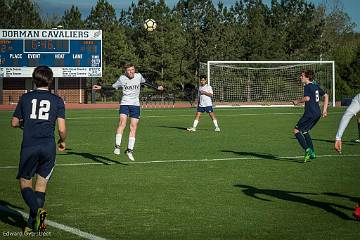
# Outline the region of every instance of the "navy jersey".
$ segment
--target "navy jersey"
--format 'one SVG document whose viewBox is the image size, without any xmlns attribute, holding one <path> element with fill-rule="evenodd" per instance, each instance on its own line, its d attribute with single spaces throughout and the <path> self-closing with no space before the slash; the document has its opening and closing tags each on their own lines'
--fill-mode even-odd
<svg viewBox="0 0 360 240">
<path fill-rule="evenodd" d="M 318 84 L 314 82 L 315 83 L 310 83 L 305 85 L 304 88 L 304 97 L 309 97 L 310 99 L 309 101 L 305 102 L 305 107 L 304 116 L 313 117 L 317 117 L 321 116 L 321 112 L 319 104 L 320 98 L 321 97 L 325 95 L 324 89 L 323 91 Z"/>
<path fill-rule="evenodd" d="M 65 118 L 65 108 L 63 100 L 59 96 L 55 95 L 50 92 L 46 90 L 36 90 L 22 95 L 13 115 L 13 116 L 23 120 L 24 127 L 23 132 L 23 136 L 22 147 L 26 147 L 39 145 L 45 143 L 54 142 L 54 132 L 57 118 Z"/>
</svg>

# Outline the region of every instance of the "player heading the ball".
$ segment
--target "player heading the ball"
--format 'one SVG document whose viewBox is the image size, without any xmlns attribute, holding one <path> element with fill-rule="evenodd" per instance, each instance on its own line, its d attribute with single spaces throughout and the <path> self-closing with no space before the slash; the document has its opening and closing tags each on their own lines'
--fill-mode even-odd
<svg viewBox="0 0 360 240">
<path fill-rule="evenodd" d="M 201 75 L 200 78 L 199 83 L 200 85 L 198 93 L 198 104 L 197 111 L 195 115 L 195 119 L 192 127 L 187 128 L 188 131 L 195 132 L 200 119 L 201 113 L 207 112 L 211 118 L 213 122 L 215 129 L 216 132 L 220 132 L 220 129 L 218 125 L 217 119 L 214 113 L 212 105 L 212 101 L 213 91 L 211 86 L 207 84 L 207 78 L 205 75 Z"/>
<path fill-rule="evenodd" d="M 127 63 L 124 67 L 125 72 L 118 79 L 112 86 L 106 86 L 94 85 L 93 89 L 97 90 L 104 89 L 118 89 L 122 88 L 123 94 L 120 105 L 119 114 L 119 119 L 118 126 L 116 130 L 114 154 L 119 155 L 121 151 L 120 148 L 122 140 L 122 136 L 127 123 L 127 118 L 130 117 L 130 130 L 129 137 L 128 146 L 125 152 L 130 160 L 134 161 L 133 151 L 135 143 L 137 127 L 140 117 L 140 102 L 139 97 L 140 93 L 141 85 L 146 85 L 160 91 L 164 91 L 164 88 L 153 83 L 146 81 L 140 73 L 136 73 L 135 65 L 131 63 Z"/>
</svg>

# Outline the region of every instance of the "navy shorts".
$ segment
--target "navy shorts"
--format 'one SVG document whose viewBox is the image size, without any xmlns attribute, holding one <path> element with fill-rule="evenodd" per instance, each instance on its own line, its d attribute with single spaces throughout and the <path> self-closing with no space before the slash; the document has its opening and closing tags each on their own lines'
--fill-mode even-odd
<svg viewBox="0 0 360 240">
<path fill-rule="evenodd" d="M 28 147 L 21 148 L 19 168 L 16 179 L 23 178 L 29 180 L 36 174 L 40 175 L 48 180 L 52 173 L 55 164 L 56 150 L 56 146 L 54 141 L 40 145 Z"/>
<path fill-rule="evenodd" d="M 203 112 L 209 113 L 213 112 L 213 110 L 212 106 L 203 107 L 199 107 L 198 105 L 197 110 L 197 112 L 205 113 Z"/>
<path fill-rule="evenodd" d="M 124 114 L 129 117 L 139 119 L 140 117 L 140 106 L 128 105 L 121 105 L 119 110 L 119 114 Z"/>
<path fill-rule="evenodd" d="M 304 133 L 309 131 L 316 125 L 320 118 L 320 116 L 318 117 L 314 117 L 302 116 L 295 127 L 297 129 L 301 132 Z"/>
</svg>

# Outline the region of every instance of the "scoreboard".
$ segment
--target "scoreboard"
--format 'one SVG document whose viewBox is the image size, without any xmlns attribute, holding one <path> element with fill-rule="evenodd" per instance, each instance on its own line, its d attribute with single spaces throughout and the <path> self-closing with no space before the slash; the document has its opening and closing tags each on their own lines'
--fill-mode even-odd
<svg viewBox="0 0 360 240">
<path fill-rule="evenodd" d="M 73 30 L 53 29 L 49 30 L 25 29 L 0 29 L 0 77 L 31 77 L 34 67 L 41 65 L 47 65 L 54 71 L 54 77 L 102 77 L 102 30 Z"/>
</svg>

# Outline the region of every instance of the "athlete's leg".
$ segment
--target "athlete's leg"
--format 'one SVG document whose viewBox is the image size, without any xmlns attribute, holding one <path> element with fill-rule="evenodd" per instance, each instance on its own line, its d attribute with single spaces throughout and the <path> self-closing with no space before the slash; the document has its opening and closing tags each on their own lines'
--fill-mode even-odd
<svg viewBox="0 0 360 240">
<path fill-rule="evenodd" d="M 124 130 L 126 126 L 127 120 L 127 115 L 125 114 L 120 114 L 119 116 L 119 120 L 117 130 L 116 128 L 115 145 L 114 154 L 120 155 L 120 147 L 122 139 L 122 137 Z"/>
<path fill-rule="evenodd" d="M 21 194 L 25 202 L 29 208 L 30 210 L 29 217 L 27 225 L 28 228 L 32 229 L 34 224 L 34 221 L 36 217 L 37 212 L 39 207 L 37 201 L 36 196 L 32 188 L 32 179 L 29 180 L 24 178 L 20 178 L 19 181 L 20 186 Z"/>
<path fill-rule="evenodd" d="M 220 129 L 218 125 L 217 119 L 214 112 L 212 111 L 213 112 L 209 112 L 209 115 L 211 118 L 215 127 L 215 131 L 220 131 Z"/>
<path fill-rule="evenodd" d="M 359 114 L 357 119 L 358 133 L 358 139 L 355 141 L 358 143 L 360 143 L 360 114 Z"/>
<path fill-rule="evenodd" d="M 136 133 L 139 120 L 138 118 L 130 118 L 130 131 L 129 136 L 128 147 L 126 151 L 126 153 L 130 160 L 134 161 L 135 160 L 133 155 L 133 151 L 135 143 L 136 137 Z"/>
</svg>

